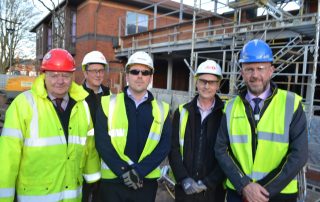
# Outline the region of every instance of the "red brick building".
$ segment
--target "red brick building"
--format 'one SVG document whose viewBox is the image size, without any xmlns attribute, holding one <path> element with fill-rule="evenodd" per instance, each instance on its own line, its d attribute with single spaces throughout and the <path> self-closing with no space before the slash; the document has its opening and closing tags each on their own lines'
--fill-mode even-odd
<svg viewBox="0 0 320 202">
<path fill-rule="evenodd" d="M 127 36 L 146 31 L 154 28 L 153 20 L 149 20 L 154 16 L 154 11 L 150 9 L 140 10 L 142 8 L 152 4 L 152 1 L 146 1 L 104 0 L 70 0 L 64 1 L 56 8 L 54 13 L 50 13 L 32 28 L 31 32 L 36 32 L 37 36 L 37 44 L 36 57 L 40 63 L 45 53 L 52 48 L 58 47 L 67 49 L 74 57 L 76 62 L 77 70 L 81 70 L 81 63 L 85 54 L 93 50 L 100 50 L 106 57 L 110 67 L 106 80 L 107 85 L 111 86 L 114 91 L 120 90 L 123 85 L 123 68 L 128 57 L 116 57 L 116 49 L 120 47 L 121 36 Z M 164 16 L 157 20 L 157 27 L 179 22 L 179 16 L 177 14 L 170 16 Z M 160 15 L 166 12 L 170 12 L 174 9 L 179 9 L 179 4 L 174 2 L 160 6 L 156 15 Z M 75 79 L 79 84 L 83 81 L 83 77 L 81 71 L 77 71 Z M 135 18 L 137 22 L 127 22 Z M 191 19 L 192 16 L 189 14 L 187 19 Z"/>
<path fill-rule="evenodd" d="M 82 59 L 87 52 L 97 50 L 103 52 L 110 64 L 110 70 L 105 82 L 112 88 L 120 90 L 123 86 L 123 68 L 129 56 L 137 50 L 142 50 L 150 53 L 153 57 L 156 69 L 154 77 L 153 87 L 171 90 L 193 91 L 193 76 L 190 68 L 194 71 L 196 66 L 206 59 L 214 59 L 220 64 L 223 70 L 224 78 L 221 88 L 221 92 L 227 94 L 234 94 L 241 83 L 237 61 L 239 51 L 246 42 L 254 38 L 262 38 L 268 42 L 277 56 L 275 62 L 279 69 L 279 73 L 284 72 L 285 74 L 278 74 L 276 80 L 281 87 L 294 91 L 305 96 L 307 102 L 313 90 L 305 82 L 313 82 L 310 75 L 314 72 L 320 76 L 319 71 L 313 71 L 315 61 L 313 51 L 319 45 L 315 43 L 316 33 L 317 0 L 304 1 L 304 5 L 290 13 L 282 10 L 274 10 L 273 5 L 287 4 L 288 1 L 274 0 L 262 1 L 270 4 L 266 5 L 257 5 L 261 1 L 243 0 L 228 1 L 232 11 L 220 14 L 214 9 L 208 9 L 211 5 L 203 5 L 195 10 L 191 7 L 176 2 L 165 0 L 70 0 L 61 3 L 54 13 L 51 13 L 39 22 L 32 30 L 37 33 L 37 58 L 40 62 L 42 57 L 50 48 L 57 47 L 65 48 L 71 52 L 75 58 L 79 71 Z M 77 72 L 76 81 L 81 83 L 83 79 L 82 73 Z M 258 15 L 258 9 L 265 9 L 264 15 Z M 193 16 L 195 16 L 195 29 L 193 30 Z M 220 1 L 213 0 L 212 4 L 219 4 Z M 319 92 L 320 88 L 316 86 L 314 91 Z M 185 61 L 193 64 L 186 65 Z M 294 77 L 296 82 L 291 81 Z"/>
</svg>

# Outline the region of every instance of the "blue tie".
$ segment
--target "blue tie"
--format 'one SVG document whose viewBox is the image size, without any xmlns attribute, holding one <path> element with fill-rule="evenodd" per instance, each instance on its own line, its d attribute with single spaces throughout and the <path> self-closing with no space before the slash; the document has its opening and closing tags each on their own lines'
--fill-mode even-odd
<svg viewBox="0 0 320 202">
<path fill-rule="evenodd" d="M 256 98 L 251 99 L 253 100 L 255 104 L 253 112 L 254 113 L 254 117 L 255 121 L 258 121 L 260 118 L 260 114 L 259 116 L 260 110 L 259 103 L 260 103 L 262 99 L 258 97 Z"/>
</svg>

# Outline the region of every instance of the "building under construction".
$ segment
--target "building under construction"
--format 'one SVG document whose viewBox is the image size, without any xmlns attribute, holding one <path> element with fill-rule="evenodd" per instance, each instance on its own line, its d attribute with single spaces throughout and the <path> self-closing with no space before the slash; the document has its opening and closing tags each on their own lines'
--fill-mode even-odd
<svg viewBox="0 0 320 202">
<path fill-rule="evenodd" d="M 236 95 L 239 87 L 243 85 L 240 73 L 240 66 L 238 62 L 239 52 L 245 43 L 253 39 L 263 39 L 269 44 L 273 51 L 276 70 L 273 79 L 280 88 L 295 92 L 302 96 L 309 125 L 309 141 L 310 154 L 307 169 L 308 182 L 301 189 L 303 193 L 307 186 L 310 201 L 320 200 L 320 131 L 316 127 L 320 122 L 320 118 L 314 115 L 320 115 L 320 94 L 319 79 L 320 73 L 318 59 L 320 20 L 320 0 L 199 0 L 187 1 L 192 3 L 186 6 L 187 0 L 130 0 L 74 0 L 61 3 L 53 17 L 50 13 L 31 30 L 37 33 L 37 59 L 41 60 L 47 50 L 59 43 L 59 37 L 55 36 L 55 19 L 63 16 L 67 31 L 63 33 L 66 38 L 62 47 L 66 48 L 74 55 L 78 67 L 82 66 L 81 61 L 85 53 L 95 49 L 103 52 L 110 63 L 109 74 L 105 80 L 114 91 L 119 91 L 123 86 L 123 68 L 129 56 L 135 51 L 142 50 L 152 54 L 156 69 L 152 90 L 157 97 L 170 103 L 173 109 L 182 103 L 187 101 L 195 94 L 193 73 L 201 62 L 207 59 L 212 59 L 218 62 L 222 68 L 224 78 L 221 85 L 220 94 L 226 99 Z M 301 172 L 300 184 L 304 184 L 304 176 Z M 76 78 L 78 82 L 82 79 Z"/>
</svg>

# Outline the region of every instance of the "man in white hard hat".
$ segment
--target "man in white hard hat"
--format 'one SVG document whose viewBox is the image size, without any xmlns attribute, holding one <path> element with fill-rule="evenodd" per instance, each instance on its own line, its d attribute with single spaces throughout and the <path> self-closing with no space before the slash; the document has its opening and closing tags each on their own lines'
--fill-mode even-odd
<svg viewBox="0 0 320 202">
<path fill-rule="evenodd" d="M 224 104 L 216 93 L 219 89 L 221 79 L 222 79 L 221 67 L 213 60 L 208 60 L 200 64 L 195 74 L 196 82 L 196 86 L 199 94 L 194 97 L 193 100 L 188 103 L 180 105 L 175 112 L 173 120 L 172 139 L 172 144 L 169 156 L 169 160 L 175 179 L 177 183 L 175 187 L 175 201 L 194 202 L 206 201 L 219 202 L 224 201 L 224 192 L 222 182 L 225 178 L 223 172 L 219 166 L 214 154 L 214 146 L 216 137 L 223 111 Z"/>
<path fill-rule="evenodd" d="M 85 78 L 85 80 L 83 84 L 84 89 L 89 93 L 89 95 L 86 99 L 86 100 L 89 105 L 90 111 L 92 118 L 92 119 L 95 124 L 95 112 L 97 108 L 101 101 L 101 96 L 108 95 L 110 94 L 110 89 L 102 84 L 105 74 L 107 67 L 108 69 L 108 64 L 106 59 L 102 53 L 98 51 L 92 51 L 88 53 L 87 53 L 83 59 L 82 64 L 82 68 Z"/>
<path fill-rule="evenodd" d="M 160 176 L 159 164 L 166 158 L 170 148 L 171 123 L 168 115 L 169 111 L 169 105 L 154 98 L 151 92 L 146 89 L 152 80 L 154 71 L 153 61 L 147 53 L 143 52 L 135 52 L 129 59 L 125 67 L 127 85 L 122 93 L 115 95 L 107 96 L 103 96 L 101 102 L 101 106 L 97 111 L 97 116 L 95 128 L 96 142 L 97 149 L 102 159 L 102 177 L 100 194 L 101 198 L 104 202 L 116 202 L 121 201 L 142 202 L 153 202 L 155 199 L 158 185 L 157 180 Z"/>
<path fill-rule="evenodd" d="M 82 63 L 82 68 L 85 78 L 83 85 L 83 87 L 89 94 L 85 99 L 89 106 L 90 112 L 92 119 L 93 123 L 95 123 L 96 112 L 98 105 L 100 105 L 102 96 L 111 94 L 109 88 L 103 85 L 102 83 L 104 79 L 106 69 L 108 68 L 108 64 L 106 59 L 104 55 L 99 51 L 91 51 L 84 56 Z M 99 202 L 98 190 L 99 182 L 91 184 L 83 183 L 83 193 L 82 202 L 86 202 L 90 201 L 95 202 Z"/>
</svg>

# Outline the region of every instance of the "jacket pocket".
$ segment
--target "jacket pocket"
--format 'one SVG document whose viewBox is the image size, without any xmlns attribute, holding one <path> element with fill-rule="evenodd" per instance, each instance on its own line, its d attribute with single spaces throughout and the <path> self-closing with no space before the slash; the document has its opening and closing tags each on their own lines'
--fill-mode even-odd
<svg viewBox="0 0 320 202">
<path fill-rule="evenodd" d="M 21 180 L 18 186 L 18 194 L 35 195 L 44 195 L 50 193 L 51 190 L 52 192 L 53 184 L 53 180 L 40 179 L 34 180 L 36 179 L 23 179 L 25 180 Z"/>
</svg>

